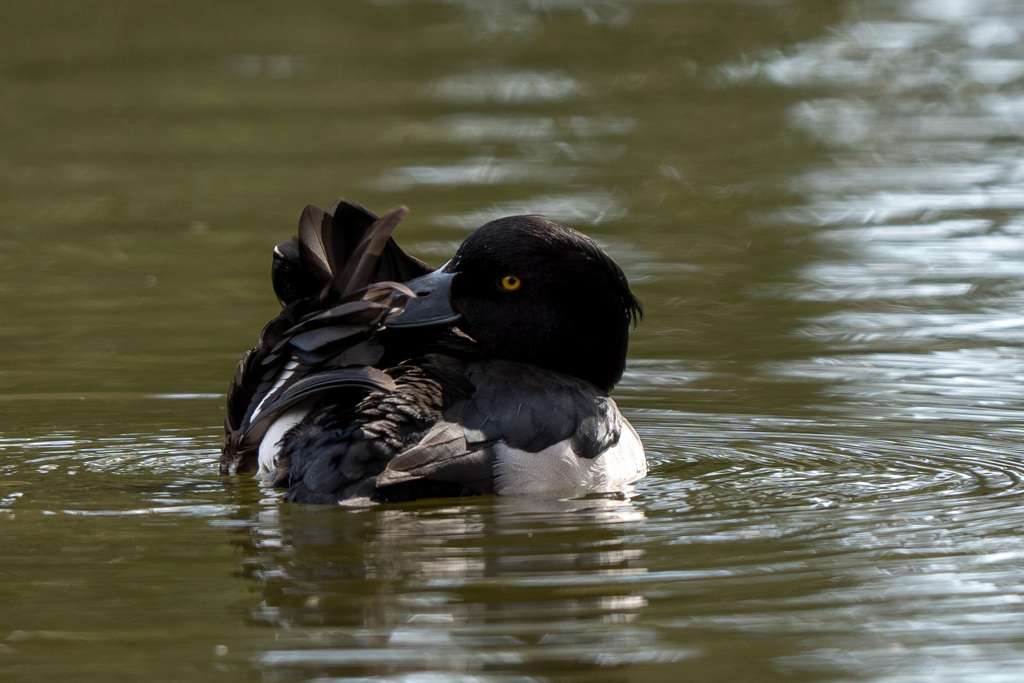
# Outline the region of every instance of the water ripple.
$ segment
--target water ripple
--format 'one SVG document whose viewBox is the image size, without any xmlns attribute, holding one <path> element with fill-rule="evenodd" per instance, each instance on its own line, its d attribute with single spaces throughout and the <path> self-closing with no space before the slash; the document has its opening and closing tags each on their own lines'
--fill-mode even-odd
<svg viewBox="0 0 1024 683">
<path fill-rule="evenodd" d="M 439 225 L 459 227 L 472 230 L 491 220 L 510 215 L 521 214 L 540 214 L 558 222 L 574 225 L 597 225 L 607 221 L 619 220 L 628 214 L 627 210 L 613 193 L 594 191 L 574 194 L 554 195 L 541 195 L 518 201 L 498 203 L 489 207 L 457 214 L 443 215 L 436 217 L 431 221 Z"/>
<path fill-rule="evenodd" d="M 495 71 L 463 74 L 443 77 L 429 87 L 430 95 L 445 102 L 478 103 L 490 101 L 507 103 L 513 102 L 552 101 L 563 100 L 581 94 L 582 88 L 577 80 L 563 73 L 557 72 L 518 71 L 512 72 Z"/>
<path fill-rule="evenodd" d="M 0 470 L 8 488 L 0 500 L 0 513 L 7 515 L 61 514 L 87 516 L 181 515 L 199 517 L 215 517 L 229 514 L 236 506 L 220 500 L 222 486 L 216 478 L 218 451 L 214 434 L 208 429 L 170 429 L 154 434 L 127 434 L 112 436 L 86 436 L 78 432 L 58 433 L 32 438 L 0 438 L 0 452 L 4 457 Z M 144 491 L 145 504 L 140 505 L 139 493 Z"/>
</svg>

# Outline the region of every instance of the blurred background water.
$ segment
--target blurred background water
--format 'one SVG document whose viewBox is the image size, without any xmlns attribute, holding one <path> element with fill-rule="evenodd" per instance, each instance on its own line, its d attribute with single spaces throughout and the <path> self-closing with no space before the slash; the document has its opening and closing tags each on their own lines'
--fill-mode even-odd
<svg viewBox="0 0 1024 683">
<path fill-rule="evenodd" d="M 12 1 L 0 11 L 0 678 L 6 681 L 224 681 L 1018 681 L 1024 662 L 1024 353 L 1024 11 L 1017 0 L 365 1 L 347 3 Z M 438 266 L 474 226 L 515 211 L 541 213 L 593 235 L 624 267 L 648 314 L 632 338 L 630 367 L 615 396 L 647 444 L 652 471 L 631 496 L 577 501 L 459 500 L 351 511 L 284 505 L 249 481 L 216 475 L 225 388 L 237 360 L 276 308 L 269 282 L 270 250 L 292 232 L 306 203 L 328 205 L 342 195 L 382 212 L 400 203 L 412 208 L 397 237 L 407 249 Z"/>
</svg>

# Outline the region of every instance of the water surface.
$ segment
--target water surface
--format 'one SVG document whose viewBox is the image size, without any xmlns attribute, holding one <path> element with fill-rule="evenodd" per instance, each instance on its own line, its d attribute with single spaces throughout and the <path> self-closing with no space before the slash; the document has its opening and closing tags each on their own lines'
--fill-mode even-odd
<svg viewBox="0 0 1024 683">
<path fill-rule="evenodd" d="M 155 6 L 116 2 L 11 4 L 0 27 L 0 548 L 0 673 L 4 680 L 777 681 L 1013 681 L 1024 664 L 1024 460 L 1024 353 L 1024 18 L 1012 0 L 696 2 L 371 2 L 293 7 L 259 2 Z M 304 204 L 328 205 L 341 194 L 381 212 L 401 203 L 412 208 L 397 237 L 411 252 L 442 264 L 470 229 L 514 211 L 542 213 L 594 236 L 623 266 L 647 310 L 616 398 L 647 445 L 652 472 L 631 494 L 573 501 L 449 500 L 358 510 L 292 506 L 247 480 L 216 475 L 225 388 L 240 354 L 275 310 L 268 274 L 271 246 L 293 231 Z"/>
</svg>

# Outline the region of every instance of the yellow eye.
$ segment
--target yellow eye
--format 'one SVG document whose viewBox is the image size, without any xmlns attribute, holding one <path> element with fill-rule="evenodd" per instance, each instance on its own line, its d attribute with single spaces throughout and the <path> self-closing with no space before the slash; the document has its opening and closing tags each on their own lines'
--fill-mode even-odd
<svg viewBox="0 0 1024 683">
<path fill-rule="evenodd" d="M 517 276 L 508 275 L 502 278 L 501 283 L 502 287 L 507 291 L 516 291 L 522 286 L 522 282 Z"/>
</svg>

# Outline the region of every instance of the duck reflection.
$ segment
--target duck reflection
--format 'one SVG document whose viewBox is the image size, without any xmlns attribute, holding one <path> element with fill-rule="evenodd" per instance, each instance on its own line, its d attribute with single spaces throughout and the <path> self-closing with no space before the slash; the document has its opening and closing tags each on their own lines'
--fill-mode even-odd
<svg viewBox="0 0 1024 683">
<path fill-rule="evenodd" d="M 345 510 L 278 505 L 277 499 L 266 499 L 254 510 L 244 548 L 243 574 L 261 585 L 262 599 L 250 612 L 254 623 L 274 629 L 277 647 L 261 656 L 258 662 L 271 679 L 296 675 L 377 675 L 419 671 L 470 672 L 505 670 L 512 672 L 570 665 L 604 666 L 677 656 L 658 651 L 655 635 L 629 625 L 647 604 L 636 582 L 646 574 L 643 549 L 635 547 L 643 512 L 625 496 L 566 501 L 491 498 L 438 502 L 425 505 Z"/>
</svg>

